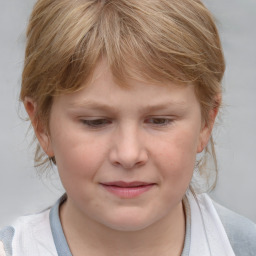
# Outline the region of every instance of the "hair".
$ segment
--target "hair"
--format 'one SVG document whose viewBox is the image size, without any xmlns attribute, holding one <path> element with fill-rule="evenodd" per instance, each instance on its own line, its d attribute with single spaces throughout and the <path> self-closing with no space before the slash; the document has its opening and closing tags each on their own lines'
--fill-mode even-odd
<svg viewBox="0 0 256 256">
<path fill-rule="evenodd" d="M 37 0 L 31 15 L 27 31 L 27 41 L 20 99 L 24 101 L 26 97 L 31 97 L 36 103 L 35 119 L 49 129 L 49 117 L 54 97 L 60 94 L 75 92 L 86 86 L 96 66 L 102 57 L 106 59 L 116 81 L 122 86 L 126 86 L 130 78 L 138 78 L 161 84 L 165 84 L 171 81 L 180 84 L 187 84 L 191 83 L 195 85 L 195 93 L 200 104 L 203 121 L 208 122 L 209 111 L 220 106 L 221 102 L 220 97 L 222 90 L 221 82 L 225 68 L 223 53 L 218 32 L 212 15 L 204 5 L 198 0 L 104 0 Z M 35 155 L 35 162 L 37 166 L 42 166 L 50 161 L 38 143 Z M 207 147 L 205 151 L 211 154 L 214 160 L 217 173 L 217 164 L 214 149 L 214 144 L 210 142 L 211 150 Z"/>
</svg>

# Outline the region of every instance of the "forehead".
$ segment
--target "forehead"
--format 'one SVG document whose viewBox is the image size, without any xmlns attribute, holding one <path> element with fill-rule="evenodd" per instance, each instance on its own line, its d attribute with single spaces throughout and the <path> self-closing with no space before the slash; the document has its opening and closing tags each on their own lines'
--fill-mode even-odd
<svg viewBox="0 0 256 256">
<path fill-rule="evenodd" d="M 122 107 L 141 109 L 148 109 L 157 110 L 165 107 L 186 108 L 195 103 L 199 104 L 196 98 L 194 90 L 194 85 L 190 84 L 185 85 L 177 84 L 173 82 L 167 82 L 155 83 L 151 81 L 146 81 L 142 78 L 132 79 L 127 80 L 127 82 L 125 86 L 119 84 L 113 75 L 105 60 L 99 62 L 95 69 L 89 82 L 84 85 L 81 90 L 73 93 L 60 95 L 56 100 L 72 108 L 110 109 L 110 108 L 118 110 Z"/>
</svg>

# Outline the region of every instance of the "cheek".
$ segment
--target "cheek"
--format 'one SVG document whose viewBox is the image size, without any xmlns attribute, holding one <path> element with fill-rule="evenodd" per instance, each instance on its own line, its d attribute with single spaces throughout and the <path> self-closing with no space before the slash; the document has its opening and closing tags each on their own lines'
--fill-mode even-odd
<svg viewBox="0 0 256 256">
<path fill-rule="evenodd" d="M 196 155 L 197 141 L 193 132 L 184 130 L 178 130 L 180 131 L 171 134 L 163 140 L 159 140 L 153 143 L 154 147 L 154 154 L 152 157 L 155 166 L 159 175 L 160 186 L 159 186 L 163 200 L 160 202 L 159 203 L 158 207 L 164 210 L 166 210 L 166 206 L 172 207 L 177 204 L 181 201 L 189 186 L 193 175 L 195 161 Z M 163 201 L 165 206 L 162 208 L 163 206 L 161 203 Z"/>
<path fill-rule="evenodd" d="M 98 140 L 95 144 L 95 140 L 92 136 L 86 135 L 82 132 L 77 131 L 75 132 L 63 133 L 59 133 L 54 137 L 53 146 L 54 151 L 58 169 L 61 178 L 64 186 L 70 180 L 80 182 L 81 180 L 92 179 L 97 171 L 103 163 L 106 157 L 106 148 L 103 148 L 106 144 L 104 140 Z"/>
<path fill-rule="evenodd" d="M 182 180 L 191 182 L 190 181 L 193 173 L 196 155 L 197 149 L 197 138 L 194 132 L 185 130 L 179 130 L 179 132 L 173 133 L 165 140 L 160 141 L 159 146 L 159 151 L 155 151 L 155 155 L 156 163 L 158 167 L 163 173 L 163 178 L 167 178 L 172 182 L 182 181 Z"/>
</svg>

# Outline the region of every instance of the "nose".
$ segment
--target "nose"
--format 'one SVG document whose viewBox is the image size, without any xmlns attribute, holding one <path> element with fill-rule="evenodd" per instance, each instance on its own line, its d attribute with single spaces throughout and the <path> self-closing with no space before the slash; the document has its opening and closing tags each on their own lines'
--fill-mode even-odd
<svg viewBox="0 0 256 256">
<path fill-rule="evenodd" d="M 121 167 L 125 169 L 130 169 L 144 165 L 145 165 L 148 160 L 148 154 L 146 149 L 145 144 L 139 133 L 138 129 L 135 127 L 126 127 L 122 129 L 120 128 L 115 135 L 112 142 L 111 141 L 112 146 L 110 152 L 110 160 L 113 165 Z"/>
</svg>

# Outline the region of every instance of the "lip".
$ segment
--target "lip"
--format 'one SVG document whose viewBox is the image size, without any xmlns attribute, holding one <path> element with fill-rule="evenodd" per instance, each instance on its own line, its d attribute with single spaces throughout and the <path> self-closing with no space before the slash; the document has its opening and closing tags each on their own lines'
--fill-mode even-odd
<svg viewBox="0 0 256 256">
<path fill-rule="evenodd" d="M 119 181 L 116 181 L 112 182 L 101 183 L 99 184 L 109 192 L 121 198 L 127 198 L 125 199 L 133 198 L 137 197 L 150 190 L 155 184 L 156 183 L 150 183 L 138 181 L 129 182 Z"/>
</svg>

